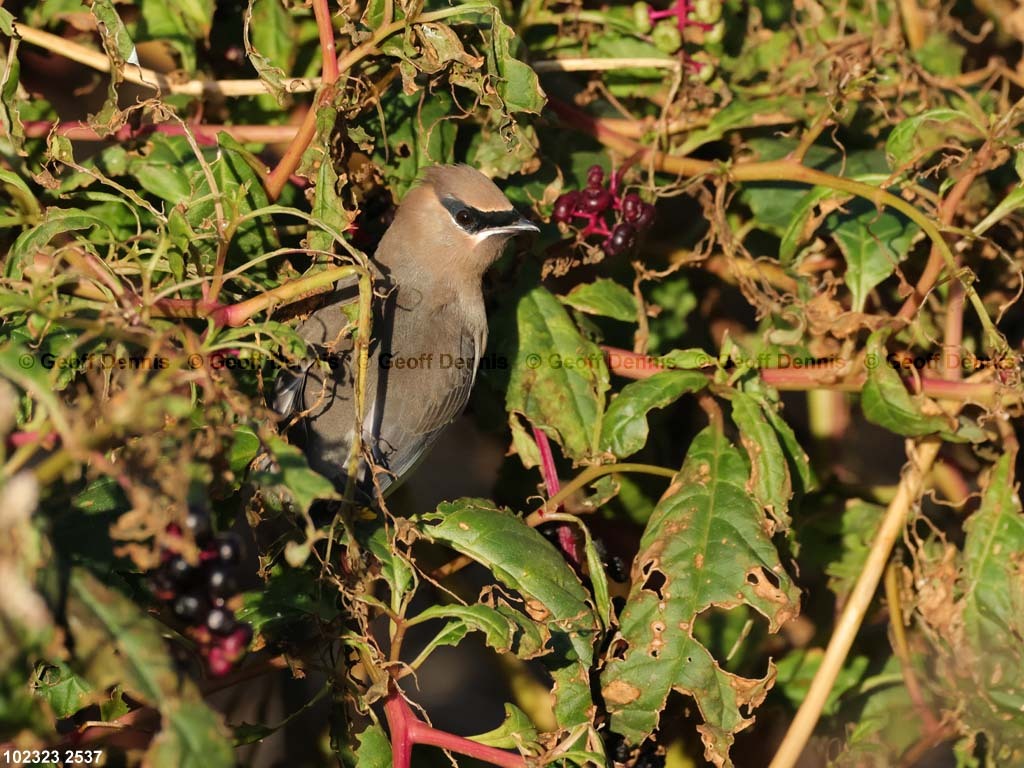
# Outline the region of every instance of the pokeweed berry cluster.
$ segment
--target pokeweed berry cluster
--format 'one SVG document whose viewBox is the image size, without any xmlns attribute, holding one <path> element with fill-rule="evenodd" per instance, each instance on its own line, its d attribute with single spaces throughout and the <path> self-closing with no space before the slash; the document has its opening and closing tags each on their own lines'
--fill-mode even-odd
<svg viewBox="0 0 1024 768">
<path fill-rule="evenodd" d="M 197 643 L 211 676 L 226 675 L 244 655 L 253 636 L 252 627 L 237 620 L 227 603 L 238 591 L 237 572 L 241 554 L 241 540 L 233 533 L 213 534 L 209 515 L 202 507 L 189 507 L 185 523 L 200 550 L 198 566 L 190 563 L 182 554 L 164 550 L 160 567 L 151 575 L 151 585 L 155 596 L 170 607 L 174 615 L 186 626 L 185 633 Z M 170 535 L 179 537 L 183 531 L 173 524 L 167 528 Z"/>
<path fill-rule="evenodd" d="M 596 235 L 604 238 L 601 248 L 607 256 L 616 256 L 635 248 L 638 233 L 648 229 L 654 222 L 654 206 L 645 202 L 635 193 L 620 194 L 620 178 L 618 174 L 612 174 L 607 186 L 604 171 L 598 164 L 588 170 L 586 189 L 564 193 L 556 200 L 552 218 L 557 222 L 579 227 L 579 238 L 584 239 Z M 582 228 L 577 225 L 578 219 L 584 222 Z"/>
</svg>

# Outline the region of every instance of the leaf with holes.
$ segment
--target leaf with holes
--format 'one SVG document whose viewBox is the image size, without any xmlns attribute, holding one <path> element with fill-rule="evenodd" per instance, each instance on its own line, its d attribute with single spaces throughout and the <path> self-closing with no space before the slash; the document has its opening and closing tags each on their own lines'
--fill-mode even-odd
<svg viewBox="0 0 1024 768">
<path fill-rule="evenodd" d="M 767 617 L 772 632 L 798 613 L 798 592 L 779 562 L 778 555 L 767 534 L 764 513 L 746 489 L 750 470 L 746 457 L 719 432 L 709 426 L 693 440 L 680 474 L 657 506 L 646 527 L 634 566 L 635 580 L 620 619 L 621 637 L 601 677 L 602 691 L 612 717 L 611 728 L 634 744 L 643 741 L 658 725 L 659 716 L 672 689 L 693 697 L 705 722 L 699 728 L 708 760 L 719 766 L 730 765 L 729 752 L 735 733 L 753 722 L 740 711 L 760 705 L 776 674 L 770 662 L 764 678 L 750 680 L 724 671 L 709 651 L 694 638 L 693 629 L 701 614 L 712 606 L 727 608 L 747 604 Z"/>
</svg>

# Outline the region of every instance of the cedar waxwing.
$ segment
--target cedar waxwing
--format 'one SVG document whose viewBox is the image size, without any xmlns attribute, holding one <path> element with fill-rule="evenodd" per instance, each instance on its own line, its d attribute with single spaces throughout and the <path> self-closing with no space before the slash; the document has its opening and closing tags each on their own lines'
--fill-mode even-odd
<svg viewBox="0 0 1024 768">
<path fill-rule="evenodd" d="M 365 414 L 362 427 L 365 451 L 382 471 L 372 472 L 364 459 L 360 467 L 359 488 L 370 499 L 394 489 L 466 406 L 488 335 L 481 281 L 484 274 L 501 253 L 508 240 L 520 233 L 539 232 L 538 227 L 521 216 L 492 180 L 467 165 L 426 168 L 421 183 L 408 192 L 374 254 L 375 294 L 385 297 L 375 307 L 366 386 Z M 312 314 L 298 330 L 332 369 L 326 376 L 322 366 L 308 364 L 298 376 L 287 372 L 278 379 L 274 408 L 284 416 L 299 411 L 303 416 L 289 436 L 304 448 L 311 467 L 343 487 L 346 477 L 355 418 L 353 393 L 355 364 L 350 337 L 339 338 L 349 320 L 338 305 L 356 295 L 352 283 L 338 286 L 337 300 Z"/>
</svg>

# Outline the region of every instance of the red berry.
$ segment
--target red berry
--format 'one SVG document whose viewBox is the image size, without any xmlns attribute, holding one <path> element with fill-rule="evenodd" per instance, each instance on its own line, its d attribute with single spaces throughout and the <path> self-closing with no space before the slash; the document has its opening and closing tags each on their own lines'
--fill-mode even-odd
<svg viewBox="0 0 1024 768">
<path fill-rule="evenodd" d="M 216 677 L 220 677 L 227 674 L 231 671 L 233 664 L 231 660 L 222 648 L 214 645 L 209 651 L 207 658 L 207 667 L 211 676 Z"/>
<path fill-rule="evenodd" d="M 580 207 L 588 213 L 598 214 L 603 212 L 608 209 L 612 202 L 612 196 L 610 192 L 601 188 L 589 188 L 583 191 L 581 201 Z"/>
<path fill-rule="evenodd" d="M 655 209 L 653 205 L 645 203 L 641 203 L 640 210 L 635 220 L 632 222 L 638 230 L 645 230 L 649 228 L 653 225 L 655 218 Z"/>
<path fill-rule="evenodd" d="M 578 192 L 573 191 L 563 194 L 556 200 L 554 208 L 553 217 L 556 222 L 569 223 L 576 212 L 580 197 Z"/>
<path fill-rule="evenodd" d="M 605 242 L 603 248 L 606 254 L 610 256 L 614 256 L 619 255 L 633 248 L 635 244 L 636 236 L 635 230 L 632 225 L 625 223 L 620 223 L 613 230 L 611 234 Z"/>
<path fill-rule="evenodd" d="M 244 653 L 252 639 L 253 634 L 251 628 L 246 624 L 240 624 L 233 632 L 223 639 L 220 645 L 229 658 L 235 659 Z"/>
<path fill-rule="evenodd" d="M 588 170 L 587 179 L 587 187 L 594 189 L 603 187 L 604 177 L 604 171 L 600 165 L 594 165 Z"/>
<path fill-rule="evenodd" d="M 643 204 L 639 196 L 633 192 L 625 196 L 622 201 L 622 211 L 625 219 L 629 222 L 635 222 L 641 212 Z"/>
</svg>

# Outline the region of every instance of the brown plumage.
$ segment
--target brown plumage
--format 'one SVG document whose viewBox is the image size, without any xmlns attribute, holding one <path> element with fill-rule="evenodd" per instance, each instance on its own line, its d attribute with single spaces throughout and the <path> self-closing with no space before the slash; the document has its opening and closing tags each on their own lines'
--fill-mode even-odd
<svg viewBox="0 0 1024 768">
<path fill-rule="evenodd" d="M 410 471 L 448 425 L 454 421 L 466 405 L 488 334 L 481 285 L 482 277 L 514 235 L 539 230 L 520 216 L 490 179 L 467 165 L 426 168 L 422 182 L 406 194 L 372 261 L 380 273 L 375 286 L 384 299 L 376 304 L 367 380 L 367 402 L 362 434 L 374 465 L 383 469 L 374 480 L 364 460 L 360 473 L 360 487 L 369 498 L 375 497 L 374 486 L 385 492 Z M 298 375 L 281 374 L 274 406 L 281 413 L 309 412 L 289 435 L 304 447 L 311 466 L 340 485 L 344 480 L 354 427 L 353 381 L 354 369 L 350 339 L 337 340 L 348 320 L 338 305 L 355 296 L 352 285 L 339 286 L 337 301 L 313 313 L 300 327 L 300 334 L 332 364 L 329 376 L 314 362 Z"/>
</svg>

